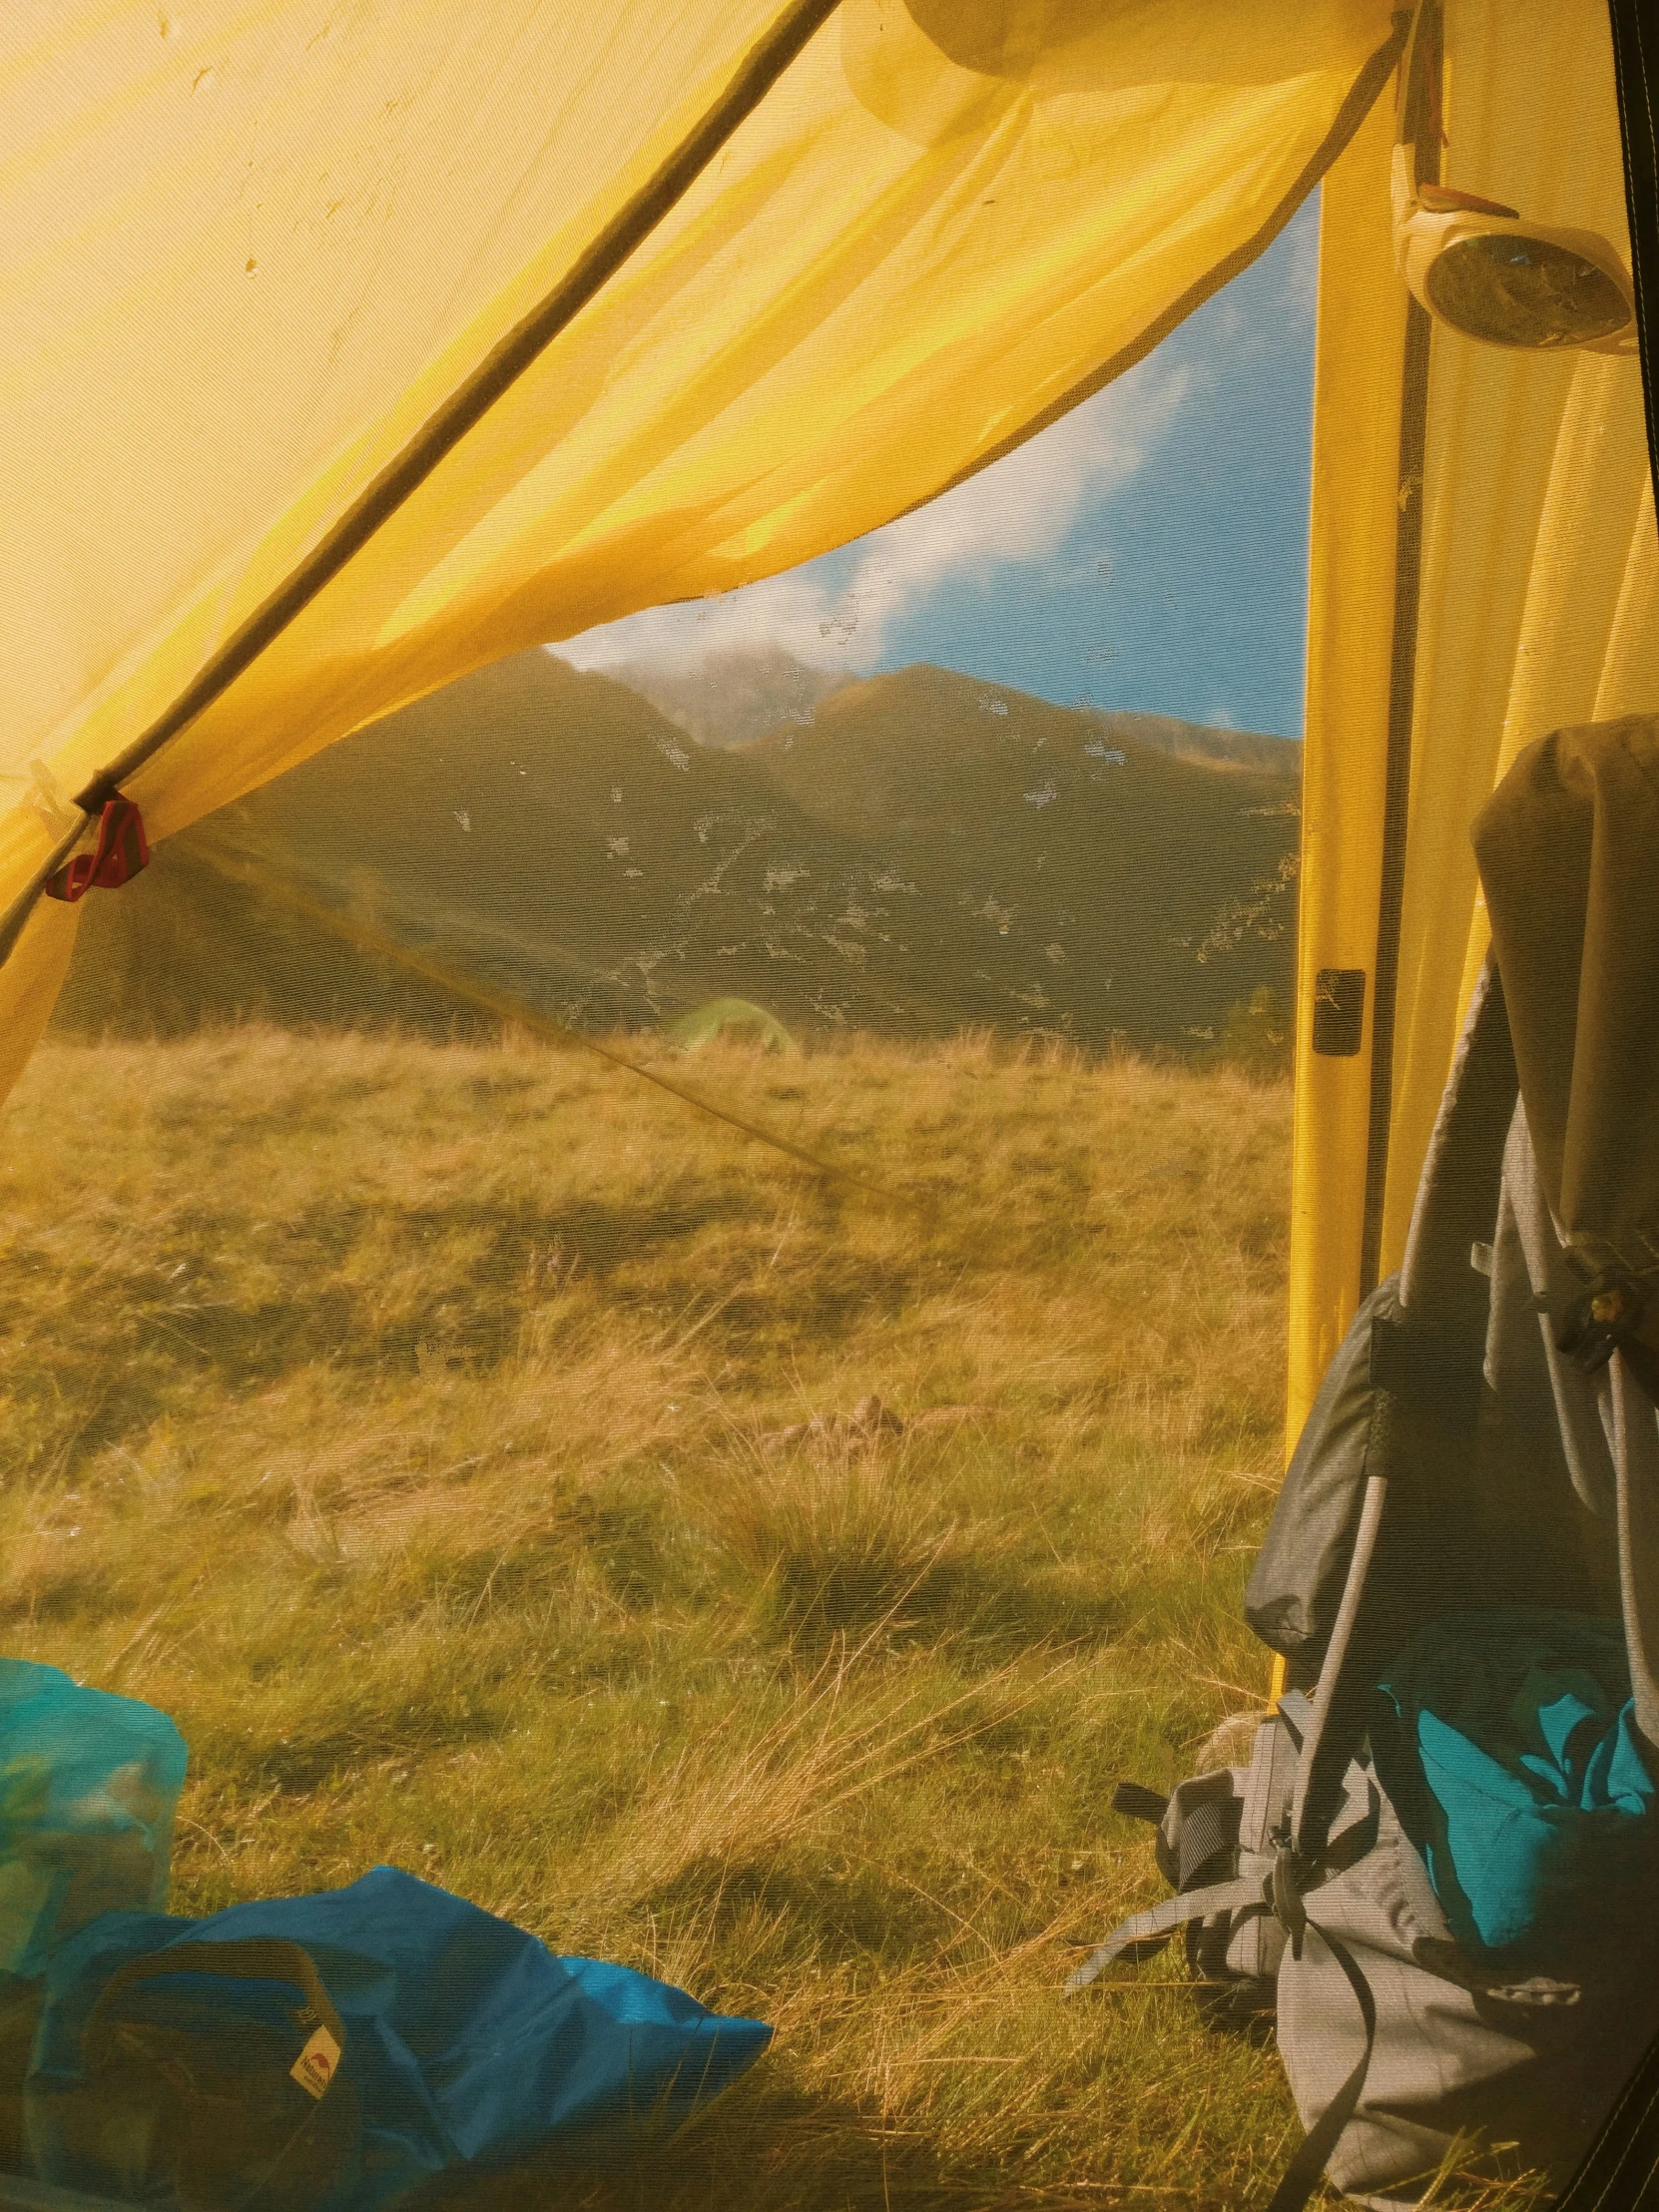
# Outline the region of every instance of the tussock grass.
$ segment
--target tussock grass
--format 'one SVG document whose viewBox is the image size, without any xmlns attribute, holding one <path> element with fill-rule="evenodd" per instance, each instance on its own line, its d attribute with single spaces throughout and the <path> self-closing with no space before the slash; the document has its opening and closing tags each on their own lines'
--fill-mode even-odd
<svg viewBox="0 0 1659 2212">
<path fill-rule="evenodd" d="M 785 1060 L 717 1047 L 676 1068 L 726 1105 L 890 1194 L 821 1179 L 574 1052 L 251 1029 L 160 1045 L 50 1046 L 5 1113 L 0 1612 L 6 1646 L 172 1711 L 194 1751 L 175 1871 L 179 1911 L 341 1883 L 386 1860 L 442 1883 L 568 1949 L 622 1958 L 778 2026 L 773 2053 L 650 2171 L 565 2176 L 570 2203 L 788 2208 L 1233 2206 L 1264 2198 L 1295 2129 L 1275 2055 L 1197 2024 L 1176 1955 L 1072 2004 L 1057 1994 L 1079 1948 L 1159 1891 L 1145 1832 L 1105 1811 L 1116 1778 L 1171 1783 L 1220 1719 L 1266 1689 L 1237 1601 L 1278 1467 L 1289 1099 L 1241 1078 L 969 1037 L 926 1050 L 849 1039 Z M 769 1443 L 873 1391 L 901 1416 L 967 1406 L 956 1424 Z M 469 2202 L 545 2204 L 547 2175 L 472 2191 Z"/>
</svg>

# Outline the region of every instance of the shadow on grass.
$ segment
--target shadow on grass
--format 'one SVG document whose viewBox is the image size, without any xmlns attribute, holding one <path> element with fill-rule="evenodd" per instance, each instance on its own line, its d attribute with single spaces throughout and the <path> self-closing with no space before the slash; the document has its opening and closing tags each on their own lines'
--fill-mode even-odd
<svg viewBox="0 0 1659 2212">
<path fill-rule="evenodd" d="M 1023 1530 L 1006 1515 L 988 1519 L 946 1502 L 954 1454 L 949 1448 L 901 1446 L 895 1455 L 857 1439 L 733 1460 L 696 1514 L 758 1630 L 810 1657 L 875 1634 L 889 1648 L 963 1638 L 985 1654 L 1110 1641 L 1124 1626 L 1127 1602 L 1121 1590 L 1091 1584 L 1062 1558 L 1031 1557 L 1022 1549 Z"/>
<path fill-rule="evenodd" d="M 781 1970 L 790 1972 L 790 1952 L 801 1972 L 828 1956 L 895 1972 L 935 1959 L 954 1931 L 951 1917 L 932 1901 L 883 1879 L 878 1871 L 818 1855 L 801 1862 L 732 1867 L 699 1862 L 646 1894 L 640 1905 L 660 1925 L 671 1928 L 679 1921 L 724 1927 L 763 1916 L 790 1933 Z"/>
<path fill-rule="evenodd" d="M 1083 1589 L 1067 1574 L 960 1556 L 918 1560 L 902 1551 L 874 1559 L 862 1550 L 806 1545 L 781 1549 L 766 1575 L 755 1617 L 773 1637 L 811 1659 L 878 1631 L 881 1643 L 894 1649 L 961 1639 L 987 1658 L 1109 1642 L 1121 1633 L 1129 1612 L 1128 1600 L 1119 1592 Z"/>
<path fill-rule="evenodd" d="M 1014 2202 L 1014 2193 L 997 2173 L 952 2170 L 928 2138 L 842 2100 L 813 2096 L 765 2061 L 698 2123 L 667 2143 L 651 2144 L 571 2141 L 497 2170 L 441 2179 L 409 2201 L 409 2212 L 542 2212 L 556 2204 L 562 2212 L 923 2212 L 925 2208 Z"/>
<path fill-rule="evenodd" d="M 440 1206 L 332 1204 L 310 1208 L 294 1222 L 250 1226 L 245 1212 L 182 1207 L 153 1244 L 118 1248 L 75 1280 L 74 1332 L 59 1333 L 32 1304 L 33 1288 L 63 1274 L 49 1241 L 19 1237 L 0 1311 L 0 1330 L 15 1341 L 8 1382 L 17 1405 L 4 1456 L 16 1468 L 82 1457 L 141 1433 L 193 1384 L 247 1394 L 313 1363 L 373 1375 L 413 1377 L 430 1364 L 487 1375 L 515 1357 L 550 1262 L 610 1295 L 617 1309 L 645 1308 L 668 1294 L 652 1275 L 667 1272 L 671 1293 L 680 1259 L 713 1230 L 740 1230 L 765 1212 L 752 1193 L 713 1185 L 646 1194 L 624 1203 L 572 1199 L 532 1216 L 515 1205 L 452 1197 Z M 389 1269 L 415 1267 L 438 1256 L 423 1294 L 393 1315 L 380 1310 L 376 1292 Z M 863 1306 L 846 1292 L 814 1318 L 816 1329 L 854 1327 Z M 687 1261 L 686 1299 L 707 1291 L 706 1272 Z M 651 1280 L 653 1297 L 613 1282 L 620 1275 Z M 463 1270 L 441 1257 L 456 1242 L 470 1253 Z"/>
</svg>

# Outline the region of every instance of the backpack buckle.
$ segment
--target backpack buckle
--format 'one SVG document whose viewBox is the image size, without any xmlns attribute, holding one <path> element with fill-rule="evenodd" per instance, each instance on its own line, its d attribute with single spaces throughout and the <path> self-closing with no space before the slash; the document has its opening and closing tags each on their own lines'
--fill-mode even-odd
<svg viewBox="0 0 1659 2212">
<path fill-rule="evenodd" d="M 1293 1957 L 1300 1960 L 1304 1936 L 1308 1925 L 1308 1917 L 1299 1884 L 1296 1855 L 1289 1842 L 1283 1842 L 1277 1848 L 1271 1880 L 1271 1899 L 1273 1911 L 1289 1941 Z"/>
<path fill-rule="evenodd" d="M 1556 1332 L 1556 1346 L 1587 1373 L 1594 1374 L 1608 1363 L 1616 1349 L 1629 1340 L 1641 1324 L 1649 1302 L 1649 1286 L 1627 1271 L 1614 1267 L 1601 1270 L 1570 1305 Z"/>
</svg>

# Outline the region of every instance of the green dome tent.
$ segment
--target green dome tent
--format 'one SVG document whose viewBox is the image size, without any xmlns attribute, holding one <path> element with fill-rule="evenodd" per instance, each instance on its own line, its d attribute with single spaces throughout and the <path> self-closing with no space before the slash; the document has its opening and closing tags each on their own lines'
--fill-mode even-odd
<svg viewBox="0 0 1659 2212">
<path fill-rule="evenodd" d="M 767 1052 L 794 1051 L 795 1043 L 785 1026 L 763 1008 L 742 998 L 714 998 L 663 1023 L 662 1036 L 685 1052 L 696 1052 L 725 1034 L 749 1038 Z"/>
</svg>

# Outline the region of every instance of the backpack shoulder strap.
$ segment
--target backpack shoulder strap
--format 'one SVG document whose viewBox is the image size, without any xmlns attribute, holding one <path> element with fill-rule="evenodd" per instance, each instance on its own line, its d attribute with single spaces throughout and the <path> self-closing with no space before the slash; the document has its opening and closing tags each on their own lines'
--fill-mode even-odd
<svg viewBox="0 0 1659 2212">
<path fill-rule="evenodd" d="M 1272 1911 L 1268 1882 L 1256 1875 L 1180 1894 L 1125 1921 L 1101 1946 L 1066 1980 L 1063 1994 L 1073 1994 L 1095 1981 L 1106 1966 L 1129 1955 L 1145 1957 L 1162 1946 L 1176 1930 L 1190 1923 L 1224 1913 L 1241 1915 L 1255 1909 L 1266 1915 Z"/>
<path fill-rule="evenodd" d="M 1343 1776 L 1364 1741 L 1376 1683 L 1392 1651 L 1444 1591 L 1457 1561 L 1444 1556 L 1459 1525 L 1459 1499 L 1442 1493 L 1464 1449 L 1472 1462 L 1488 1321 L 1488 1280 L 1470 1264 L 1474 1246 L 1491 1237 L 1518 1085 L 1505 1005 L 1495 963 L 1489 956 L 1479 976 L 1432 1135 L 1414 1206 L 1400 1277 L 1397 1316 L 1375 1319 L 1371 1346 L 1372 1425 L 1361 1513 L 1338 1617 L 1324 1656 L 1297 1784 L 1290 1841 L 1300 1874 L 1317 1866 L 1342 1799 Z M 1426 1471 L 1439 1463 L 1438 1491 Z"/>
</svg>

